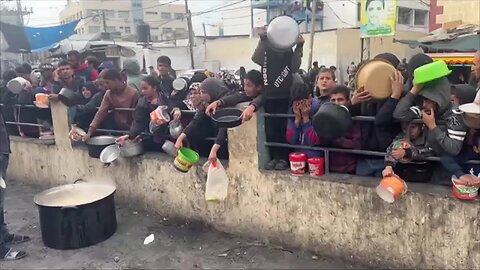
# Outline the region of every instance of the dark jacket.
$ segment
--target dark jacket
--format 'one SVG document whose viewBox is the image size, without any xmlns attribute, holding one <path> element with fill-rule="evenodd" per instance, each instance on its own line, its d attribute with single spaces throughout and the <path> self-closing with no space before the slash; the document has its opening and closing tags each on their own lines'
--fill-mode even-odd
<svg viewBox="0 0 480 270">
<path fill-rule="evenodd" d="M 368 102 L 349 107 L 352 116 L 375 116 L 375 122 L 361 122 L 361 149 L 364 150 L 385 152 L 392 141 L 401 131 L 400 123 L 393 121 L 393 113 L 399 101 L 390 97 L 384 101 Z"/>
<path fill-rule="evenodd" d="M 5 121 L 2 110 L 1 112 L 0 110 L 0 154 L 10 154 L 11 152 L 10 146 L 9 135 L 8 135 Z"/>
<path fill-rule="evenodd" d="M 432 130 L 426 130 L 427 142 L 433 149 L 438 156 L 445 154 L 456 156 L 460 153 L 467 132 L 467 128 L 464 123 L 461 111 L 452 105 L 450 98 L 451 89 L 447 78 L 442 78 L 426 84 L 419 94 L 419 95 L 435 102 L 439 105 L 439 110 L 436 114 L 436 119 L 444 121 L 445 125 L 440 126 L 438 122 L 436 128 Z M 414 106 L 415 96 L 409 92 L 398 104 L 394 113 L 395 118 L 403 122 L 408 122 L 414 119 L 422 119 L 422 113 L 421 108 Z"/>
<path fill-rule="evenodd" d="M 144 132 L 149 128 L 150 120 L 150 113 L 155 110 L 158 106 L 165 105 L 166 101 L 161 99 L 160 104 L 156 105 L 151 103 L 145 96 L 141 96 L 138 100 L 137 104 L 133 113 L 133 121 L 128 134 L 130 139 L 133 139 L 140 135 Z M 166 131 L 169 125 L 165 124 L 166 125 L 158 130 L 159 131 Z M 158 142 L 161 140 L 154 140 Z M 157 138 L 158 136 L 153 135 Z M 157 133 L 163 133 L 159 132 Z M 166 136 L 161 136 L 164 137 Z"/>
<path fill-rule="evenodd" d="M 77 93 L 78 96 L 79 94 L 79 98 L 82 98 L 81 90 L 86 81 L 84 79 L 75 76 L 73 80 L 73 84 L 70 88 L 72 90 Z M 63 81 L 56 81 L 58 82 L 54 82 L 52 89 L 53 93 L 58 95 L 62 88 L 69 88 Z"/>
<path fill-rule="evenodd" d="M 170 76 L 166 77 L 168 78 L 164 78 L 158 77 L 159 84 L 158 85 L 160 90 L 169 98 L 173 90 L 173 84 L 174 78 Z"/>
</svg>

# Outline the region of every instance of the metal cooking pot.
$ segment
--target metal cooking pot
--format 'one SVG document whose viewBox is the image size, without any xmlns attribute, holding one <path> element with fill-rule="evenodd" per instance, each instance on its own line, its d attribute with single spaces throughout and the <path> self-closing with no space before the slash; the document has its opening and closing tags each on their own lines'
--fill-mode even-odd
<svg viewBox="0 0 480 270">
<path fill-rule="evenodd" d="M 268 26 L 267 31 L 267 37 L 270 44 L 276 49 L 283 51 L 291 49 L 295 45 L 300 34 L 300 30 L 297 22 L 290 16 L 283 15 L 277 17 L 272 20 Z"/>
<path fill-rule="evenodd" d="M 187 89 L 188 87 L 188 83 L 186 79 L 182 78 L 177 78 L 172 82 L 172 86 L 174 90 L 178 91 L 182 91 Z"/>
<path fill-rule="evenodd" d="M 31 85 L 29 81 L 28 81 L 22 77 L 17 77 L 7 82 L 7 85 L 6 86 L 9 91 L 15 94 L 18 94 L 28 86 Z"/>
<path fill-rule="evenodd" d="M 141 141 L 137 142 L 138 141 L 127 141 L 125 144 L 120 147 L 121 155 L 124 157 L 132 157 L 140 155 L 144 153 L 144 149 L 143 144 Z"/>
<path fill-rule="evenodd" d="M 328 102 L 322 105 L 314 116 L 312 122 L 314 129 L 318 136 L 327 140 L 334 140 L 339 138 L 343 136 L 347 133 L 350 128 L 352 124 L 352 118 L 347 107 Z"/>
<path fill-rule="evenodd" d="M 459 110 L 463 112 L 463 119 L 466 126 L 473 129 L 480 129 L 480 105 L 473 103 L 468 103 L 459 106 Z"/>
<path fill-rule="evenodd" d="M 169 123 L 169 132 L 172 138 L 176 139 L 177 138 L 178 138 L 183 131 L 183 129 L 182 125 L 180 121 L 179 121 L 174 120 Z"/>
<path fill-rule="evenodd" d="M 117 224 L 115 208 L 114 195 L 116 188 L 114 184 L 85 182 L 77 183 L 79 179 L 72 184 L 55 187 L 44 191 L 38 194 L 34 198 L 34 203 L 38 206 L 42 239 L 45 246 L 55 249 L 75 249 L 90 246 L 106 240 L 116 232 Z"/>
<path fill-rule="evenodd" d="M 120 146 L 116 144 L 112 145 L 110 145 L 103 149 L 100 155 L 100 160 L 103 164 L 104 162 L 104 167 L 108 167 L 120 157 L 121 153 Z"/>
<path fill-rule="evenodd" d="M 72 89 L 66 88 L 62 88 L 58 95 L 58 98 L 65 106 L 70 107 L 71 107 L 80 103 L 80 99 L 76 92 L 75 93 Z"/>
<path fill-rule="evenodd" d="M 86 141 L 86 142 L 88 149 L 88 153 L 90 157 L 95 158 L 99 158 L 101 153 L 107 146 L 115 144 L 116 138 L 112 136 L 95 136 L 97 137 L 93 137 Z"/>
<path fill-rule="evenodd" d="M 168 140 L 166 140 L 162 146 L 162 150 L 169 155 L 173 157 L 176 157 L 176 151 L 175 144 L 172 142 Z"/>
</svg>

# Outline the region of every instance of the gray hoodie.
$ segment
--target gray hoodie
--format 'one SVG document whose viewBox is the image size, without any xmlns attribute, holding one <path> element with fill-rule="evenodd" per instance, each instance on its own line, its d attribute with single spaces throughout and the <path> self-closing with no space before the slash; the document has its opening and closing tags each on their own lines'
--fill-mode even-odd
<svg viewBox="0 0 480 270">
<path fill-rule="evenodd" d="M 432 130 L 426 130 L 427 143 L 434 151 L 438 155 L 447 154 L 457 156 L 460 152 L 467 132 L 467 128 L 463 121 L 461 113 L 451 102 L 451 87 L 447 78 L 442 78 L 425 84 L 424 88 L 420 91 L 419 95 L 435 102 L 439 105 L 439 110 L 436 115 L 437 127 Z M 409 92 L 405 97 L 400 100 L 394 112 L 394 118 L 403 122 L 408 122 L 414 119 L 422 119 L 422 108 L 414 105 L 415 96 Z M 439 120 L 445 123 L 439 124 Z"/>
</svg>

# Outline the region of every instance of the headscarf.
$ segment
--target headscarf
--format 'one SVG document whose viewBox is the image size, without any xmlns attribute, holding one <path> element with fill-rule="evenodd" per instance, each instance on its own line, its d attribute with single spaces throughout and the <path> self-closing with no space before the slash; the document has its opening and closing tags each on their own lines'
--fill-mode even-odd
<svg viewBox="0 0 480 270">
<path fill-rule="evenodd" d="M 85 83 L 84 83 L 82 88 L 84 87 L 88 89 L 91 93 L 91 96 L 88 98 L 82 97 L 86 100 L 84 101 L 89 101 L 95 94 L 99 92 L 99 89 L 97 88 L 93 82 L 87 82 Z M 82 95 L 83 97 L 83 94 Z"/>
<path fill-rule="evenodd" d="M 216 77 L 221 80 L 223 81 L 230 91 L 234 91 L 239 89 L 239 86 L 234 75 L 231 74 L 227 71 L 221 71 L 217 73 Z"/>
<path fill-rule="evenodd" d="M 200 89 L 200 82 L 193 82 L 190 86 L 188 92 L 187 98 L 184 101 L 185 105 L 187 106 L 189 110 L 197 110 L 197 109 L 196 105 L 195 107 L 191 99 L 191 96 L 192 92 L 201 90 Z"/>
<path fill-rule="evenodd" d="M 223 81 L 219 79 L 215 78 L 207 78 L 207 79 L 203 81 L 200 85 L 200 89 L 201 89 L 207 92 L 210 96 L 210 103 L 218 100 L 228 94 L 229 90 Z"/>
</svg>

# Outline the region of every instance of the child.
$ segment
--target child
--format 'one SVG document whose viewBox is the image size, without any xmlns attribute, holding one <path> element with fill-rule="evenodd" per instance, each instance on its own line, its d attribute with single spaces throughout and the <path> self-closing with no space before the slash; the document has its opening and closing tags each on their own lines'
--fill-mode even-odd
<svg viewBox="0 0 480 270">
<path fill-rule="evenodd" d="M 291 97 L 292 105 L 288 113 L 293 113 L 296 117 L 288 119 L 286 137 L 288 143 L 294 145 L 298 145 L 311 146 L 318 145 L 319 141 L 318 137 L 315 132 L 311 120 L 314 114 L 319 109 L 319 101 L 311 96 L 306 84 L 303 84 L 292 89 Z M 309 150 L 298 150 L 298 152 L 302 152 L 306 154 L 308 158 L 313 157 L 318 157 L 322 156 L 321 151 Z"/>
<path fill-rule="evenodd" d="M 320 70 L 316 80 L 316 84 L 314 96 L 318 98 L 319 102 L 319 106 L 320 106 L 324 103 L 330 101 L 329 93 L 330 89 L 334 87 L 336 83 L 336 81 L 335 72 L 330 69 L 324 68 Z"/>
<path fill-rule="evenodd" d="M 427 146 L 426 137 L 423 131 L 423 124 L 411 124 L 410 129 L 408 129 L 408 123 L 404 122 L 402 125 L 402 132 L 392 143 L 387 150 L 387 153 L 385 157 L 385 168 L 382 173 L 383 177 L 397 175 L 408 182 L 429 182 L 432 168 L 431 163 L 420 161 L 414 161 L 420 157 L 425 157 L 433 154 L 432 148 Z M 405 135 L 409 132 L 409 138 Z"/>
</svg>

